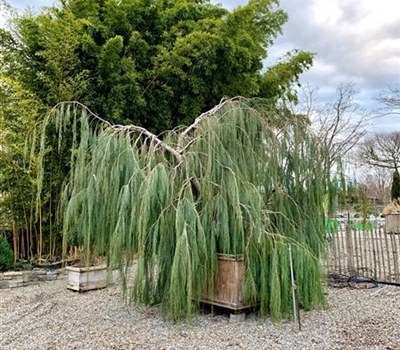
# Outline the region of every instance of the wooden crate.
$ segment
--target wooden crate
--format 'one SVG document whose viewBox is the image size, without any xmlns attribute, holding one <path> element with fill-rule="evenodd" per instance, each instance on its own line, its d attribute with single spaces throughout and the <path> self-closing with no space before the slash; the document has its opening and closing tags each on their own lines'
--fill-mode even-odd
<svg viewBox="0 0 400 350">
<path fill-rule="evenodd" d="M 385 215 L 385 232 L 388 233 L 400 233 L 400 213 L 392 213 L 394 214 L 389 214 Z"/>
<path fill-rule="evenodd" d="M 66 269 L 68 280 L 67 288 L 75 291 L 82 292 L 97 289 L 101 289 L 107 287 L 107 269 L 105 264 L 100 266 L 84 267 L 78 267 L 70 266 L 66 267 Z"/>
<path fill-rule="evenodd" d="M 217 263 L 218 269 L 214 284 L 214 290 L 203 293 L 201 300 L 203 302 L 223 307 L 237 311 L 249 308 L 256 305 L 243 302 L 243 296 L 242 292 L 244 277 L 244 261 L 242 255 L 231 255 L 219 254 L 217 258 Z"/>
</svg>

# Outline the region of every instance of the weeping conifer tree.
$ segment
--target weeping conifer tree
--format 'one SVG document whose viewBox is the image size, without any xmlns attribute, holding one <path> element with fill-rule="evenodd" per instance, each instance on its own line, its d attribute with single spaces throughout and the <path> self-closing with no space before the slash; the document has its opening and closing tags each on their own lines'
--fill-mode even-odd
<svg viewBox="0 0 400 350">
<path fill-rule="evenodd" d="M 191 126 L 166 132 L 158 137 L 140 127 L 132 126 L 111 125 L 95 116 L 82 105 L 75 103 L 60 104 L 47 116 L 42 128 L 41 159 L 46 155 L 45 129 L 51 124 L 56 125 L 60 139 L 66 133 L 72 133 L 71 171 L 63 189 L 60 210 L 62 216 L 65 248 L 71 241 L 83 243 L 86 254 L 106 256 L 109 267 L 120 267 L 125 300 L 149 304 L 161 303 L 174 320 L 191 316 L 198 306 L 202 291 L 207 286 L 212 288 L 217 266 L 217 253 L 244 255 L 245 266 L 244 297 L 246 301 L 259 303 L 262 316 L 268 314 L 275 320 L 291 313 L 291 286 L 289 266 L 288 243 L 292 246 L 294 267 L 299 297 L 304 308 L 308 309 L 324 301 L 321 279 L 320 257 L 324 252 L 324 207 L 322 200 L 330 191 L 330 184 L 323 166 L 326 152 L 309 131 L 307 125 L 298 121 L 277 122 L 262 109 L 257 101 L 237 98 L 223 101 L 217 106 L 199 117 Z M 127 278 L 133 261 L 138 264 L 133 279 Z"/>
</svg>

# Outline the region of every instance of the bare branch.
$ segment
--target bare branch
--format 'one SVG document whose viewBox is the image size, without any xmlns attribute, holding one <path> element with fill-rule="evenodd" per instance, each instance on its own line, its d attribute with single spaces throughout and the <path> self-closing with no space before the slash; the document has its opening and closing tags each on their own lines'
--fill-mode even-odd
<svg viewBox="0 0 400 350">
<path fill-rule="evenodd" d="M 327 150 L 326 164 L 328 169 L 332 163 L 333 163 L 347 155 L 360 141 L 366 133 L 366 128 L 374 117 L 353 100 L 355 93 L 354 84 L 350 82 L 346 84 L 342 84 L 337 88 L 335 101 L 322 105 L 315 103 L 315 92 L 309 88 L 303 90 L 302 100 L 309 119 L 319 142 L 325 146 Z"/>
<path fill-rule="evenodd" d="M 390 200 L 390 187 L 392 180 L 392 171 L 386 168 L 378 167 L 374 166 L 372 167 L 367 167 L 360 171 L 359 184 L 365 187 L 367 196 L 371 198 L 375 198 L 379 203 L 383 204 L 387 204 Z"/>
<path fill-rule="evenodd" d="M 385 114 L 400 114 L 400 84 L 397 84 L 399 85 L 390 86 L 379 94 L 374 99 L 384 105 L 384 106 L 380 111 L 384 113 Z"/>
<path fill-rule="evenodd" d="M 62 105 L 72 105 L 86 111 L 89 117 L 104 123 L 108 128 L 116 133 L 122 132 L 131 133 L 136 133 L 145 137 L 150 140 L 153 145 L 157 148 L 160 147 L 171 154 L 177 160 L 177 168 L 183 169 L 185 165 L 183 152 L 194 143 L 196 139 L 188 140 L 184 138 L 192 131 L 196 129 L 203 120 L 213 115 L 224 106 L 229 103 L 236 100 L 243 99 L 242 97 L 236 97 L 231 99 L 222 99 L 220 103 L 208 111 L 200 115 L 190 126 L 183 130 L 179 136 L 180 140 L 186 141 L 186 144 L 182 148 L 179 143 L 175 148 L 169 145 L 163 141 L 157 136 L 146 129 L 142 127 L 133 125 L 113 125 L 94 113 L 88 108 L 79 102 L 75 101 L 65 102 L 60 103 L 53 107 L 52 111 L 57 111 Z M 196 177 L 192 177 L 190 181 L 197 194 L 200 195 L 201 191 L 201 187 L 200 183 Z"/>
<path fill-rule="evenodd" d="M 235 100 L 241 99 L 239 98 L 241 97 L 236 97 L 231 99 L 227 99 L 223 98 L 218 105 L 217 105 L 208 111 L 205 112 L 195 119 L 196 120 L 181 133 L 181 137 L 186 137 L 191 131 L 195 130 L 202 121 L 207 118 L 213 115 L 225 105 Z"/>
<path fill-rule="evenodd" d="M 142 127 L 131 125 L 124 126 L 122 125 L 116 125 L 110 127 L 117 132 L 130 132 L 137 133 L 141 135 L 143 135 L 152 141 L 152 142 L 155 146 L 156 147 L 160 146 L 161 147 L 173 155 L 178 163 L 179 164 L 183 163 L 183 157 L 181 153 L 174 148 L 170 146 L 157 137 L 156 135 L 150 132 L 146 129 Z"/>
<path fill-rule="evenodd" d="M 360 146 L 359 153 L 359 158 L 363 160 L 367 164 L 390 169 L 399 170 L 400 164 L 400 134 L 399 130 L 394 132 L 386 133 L 377 133 L 367 138 Z"/>
</svg>

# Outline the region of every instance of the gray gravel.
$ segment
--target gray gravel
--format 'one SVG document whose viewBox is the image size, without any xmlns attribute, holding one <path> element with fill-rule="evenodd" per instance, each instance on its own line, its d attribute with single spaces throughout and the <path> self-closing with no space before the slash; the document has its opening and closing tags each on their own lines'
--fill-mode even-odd
<svg viewBox="0 0 400 350">
<path fill-rule="evenodd" d="M 0 350 L 41 349 L 51 350 L 60 349 L 189 349 L 368 349 L 381 349 L 389 350 L 400 349 L 400 288 L 387 286 L 368 290 L 328 289 L 328 309 L 301 313 L 302 331 L 298 331 L 298 327 L 291 322 L 285 321 L 277 325 L 272 323 L 267 319 L 259 319 L 250 313 L 242 323 L 229 323 L 229 315 L 204 313 L 196 317 L 189 323 L 174 324 L 162 317 L 161 312 L 157 307 L 132 306 L 128 307 L 122 303 L 119 286 L 115 283 L 106 289 L 80 294 L 66 289 L 66 280 L 62 279 L 52 282 L 46 282 L 39 285 L 9 290 L 0 290 Z"/>
</svg>

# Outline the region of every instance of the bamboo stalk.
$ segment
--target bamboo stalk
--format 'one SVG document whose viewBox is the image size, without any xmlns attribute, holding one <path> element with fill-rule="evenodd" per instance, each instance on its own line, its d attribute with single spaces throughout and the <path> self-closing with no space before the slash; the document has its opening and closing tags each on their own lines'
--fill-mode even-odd
<svg viewBox="0 0 400 350">
<path fill-rule="evenodd" d="M 22 205 L 23 217 L 25 224 L 25 229 L 21 229 L 21 257 L 24 258 L 28 258 L 29 260 L 29 252 L 27 255 L 29 238 L 28 235 L 29 225 L 27 216 L 27 212 L 26 208 L 25 203 L 23 200 L 21 204 Z M 20 186 L 18 186 L 18 191 L 20 195 L 22 199 L 24 197 Z"/>
<path fill-rule="evenodd" d="M 18 238 L 18 234 L 16 226 L 15 217 L 15 212 L 13 203 L 11 201 L 11 220 L 13 237 L 13 241 L 14 259 L 14 263 L 16 263 L 19 257 L 19 249 Z M 8 190 L 11 195 L 12 192 L 10 182 L 8 182 Z"/>
<path fill-rule="evenodd" d="M 25 237 L 24 232 L 26 231 L 22 230 L 21 233 L 20 247 L 21 257 L 25 258 L 26 257 L 25 252 Z"/>
<path fill-rule="evenodd" d="M 43 235 L 42 218 L 42 208 L 43 207 L 39 206 L 39 239 L 38 256 L 38 261 L 40 265 L 42 262 L 42 258 L 43 240 Z"/>
<path fill-rule="evenodd" d="M 16 223 L 14 218 L 14 214 L 12 214 L 12 225 L 13 239 L 14 257 L 14 263 L 16 263 L 19 257 L 19 251 L 18 236 L 18 232 L 16 227 Z"/>
<path fill-rule="evenodd" d="M 30 257 L 29 255 L 30 263 L 32 263 L 34 255 L 33 252 L 33 202 L 31 202 L 30 212 L 29 223 L 29 251 Z"/>
<path fill-rule="evenodd" d="M 52 213 L 52 199 L 50 194 L 49 205 L 49 258 L 52 262 L 54 260 L 53 251 L 53 245 L 55 245 L 54 238 L 53 230 Z M 50 186 L 50 192 L 51 190 L 51 184 Z"/>
</svg>

